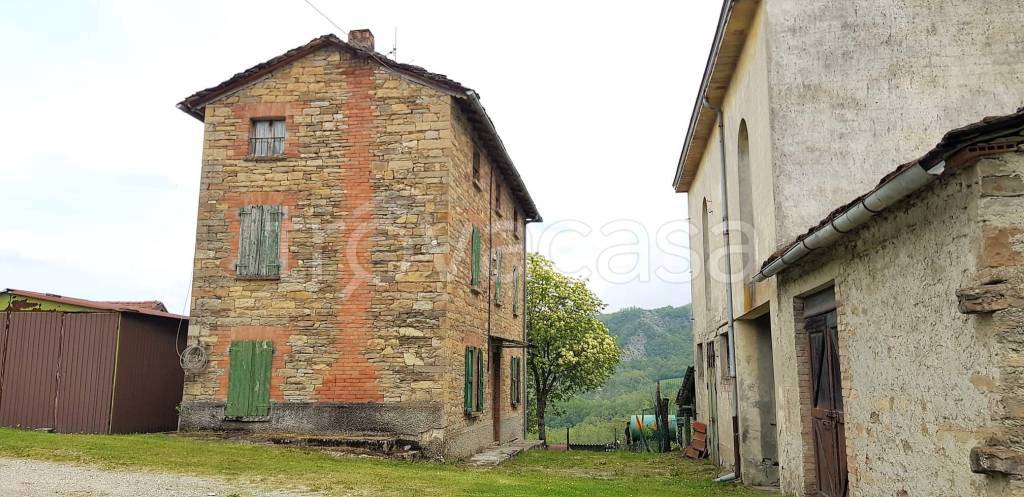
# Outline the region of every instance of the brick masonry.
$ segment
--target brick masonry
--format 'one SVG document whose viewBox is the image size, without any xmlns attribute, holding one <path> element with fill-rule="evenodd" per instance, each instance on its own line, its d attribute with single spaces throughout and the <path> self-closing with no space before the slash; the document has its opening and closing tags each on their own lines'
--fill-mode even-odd
<svg viewBox="0 0 1024 497">
<path fill-rule="evenodd" d="M 510 440 L 522 437 L 522 408 L 512 409 L 509 393 L 508 361 L 522 349 L 504 347 L 499 355 L 488 334 L 523 341 L 523 316 L 512 316 L 512 270 L 517 267 L 522 278 L 524 222 L 517 203 L 450 93 L 393 72 L 367 57 L 343 47 L 328 47 L 308 54 L 205 105 L 205 132 L 189 340 L 206 348 L 210 361 L 206 371 L 186 377 L 181 429 L 239 429 L 257 431 L 384 432 L 418 439 L 431 456 L 465 457 L 497 439 Z M 271 416 L 255 422 L 225 421 L 223 415 L 229 368 L 227 350 L 232 340 L 263 339 L 274 342 L 271 379 Z M 237 279 L 234 268 L 238 255 L 240 206 L 269 203 L 283 206 L 279 280 Z M 479 347 L 502 362 L 488 365 L 488 396 L 500 393 L 482 414 L 468 418 L 463 412 L 463 355 L 466 344 Z M 285 118 L 287 134 L 282 158 L 247 158 L 250 122 L 257 118 Z M 470 237 L 473 224 L 483 232 L 484 276 L 479 293 L 470 288 Z M 503 303 L 496 303 L 493 249 L 502 247 Z M 475 185 L 470 172 L 474 147 L 483 155 L 481 180 Z M 504 191 L 498 210 L 494 192 Z M 494 367 L 502 374 L 495 383 Z"/>
</svg>

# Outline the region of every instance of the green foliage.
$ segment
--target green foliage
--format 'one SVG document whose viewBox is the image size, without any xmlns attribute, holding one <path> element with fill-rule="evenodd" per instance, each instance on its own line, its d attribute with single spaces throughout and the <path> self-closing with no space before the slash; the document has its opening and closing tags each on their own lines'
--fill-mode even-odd
<svg viewBox="0 0 1024 497">
<path fill-rule="evenodd" d="M 690 305 L 680 307 L 665 307 L 651 310 L 631 308 L 599 316 L 622 350 L 622 360 L 615 373 L 603 386 L 590 392 L 556 403 L 546 420 L 549 430 L 548 443 L 564 443 L 565 427 L 571 427 L 570 436 L 572 441 L 582 443 L 609 443 L 617 433 L 620 441 L 628 416 L 652 409 L 656 382 L 661 380 L 662 396 L 670 399 L 670 414 L 675 412 L 674 399 L 686 369 L 692 364 L 692 338 Z"/>
<path fill-rule="evenodd" d="M 528 358 L 530 399 L 534 400 L 532 411 L 541 422 L 545 419 L 547 407 L 552 403 L 567 400 L 578 394 L 599 388 L 611 376 L 619 362 L 620 350 L 606 327 L 597 317 L 605 305 L 587 286 L 585 281 L 569 277 L 556 271 L 552 263 L 541 255 L 535 253 L 528 255 L 527 304 L 526 308 L 529 340 L 532 346 Z"/>
</svg>

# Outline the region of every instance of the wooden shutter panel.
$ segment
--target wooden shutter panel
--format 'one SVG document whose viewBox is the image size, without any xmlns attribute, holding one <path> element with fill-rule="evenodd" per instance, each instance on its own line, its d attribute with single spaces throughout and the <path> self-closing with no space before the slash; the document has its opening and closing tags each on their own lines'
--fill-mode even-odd
<svg viewBox="0 0 1024 497">
<path fill-rule="evenodd" d="M 495 294 L 494 298 L 497 305 L 501 305 L 502 301 L 502 252 L 500 249 L 496 249 L 495 260 Z"/>
<path fill-rule="evenodd" d="M 259 273 L 258 255 L 263 211 L 260 206 L 247 205 L 242 207 L 239 212 L 240 225 L 238 261 L 236 265 L 236 272 L 239 277 L 254 277 Z"/>
<path fill-rule="evenodd" d="M 273 343 L 267 339 L 253 342 L 253 353 L 251 375 L 252 401 L 249 416 L 268 416 L 270 407 L 270 388 L 273 350 Z"/>
<path fill-rule="evenodd" d="M 485 382 L 486 374 L 484 359 L 484 352 L 478 348 L 476 353 L 477 369 L 476 379 L 477 385 L 476 411 L 480 412 L 484 412 Z"/>
<path fill-rule="evenodd" d="M 236 341 L 229 346 L 229 365 L 228 394 L 225 412 L 225 417 L 240 417 L 245 416 L 249 409 L 248 385 L 251 366 L 250 361 L 252 354 L 250 341 Z"/>
<path fill-rule="evenodd" d="M 474 225 L 472 232 L 472 258 L 471 281 L 471 286 L 478 287 L 480 283 L 481 261 L 481 238 L 479 229 Z"/>
<path fill-rule="evenodd" d="M 511 403 L 514 407 L 516 403 L 515 384 L 516 358 L 512 357 L 510 361 L 510 389 L 509 389 Z"/>
<path fill-rule="evenodd" d="M 279 255 L 280 237 L 280 229 L 282 214 L 282 208 L 278 205 L 270 205 L 266 206 L 260 206 L 262 210 L 262 227 L 260 237 L 258 260 L 259 264 L 258 276 L 266 278 L 277 278 L 280 274 L 280 259 Z"/>
<path fill-rule="evenodd" d="M 473 410 L 473 403 L 474 383 L 473 378 L 474 367 L 473 348 L 469 347 L 465 347 L 465 371 L 464 394 L 464 409 L 466 414 L 471 414 Z"/>
<path fill-rule="evenodd" d="M 273 342 L 265 340 L 234 341 L 229 348 L 229 374 L 228 397 L 225 412 L 225 417 L 242 417 L 265 416 L 269 415 L 270 401 L 269 396 L 272 362 Z"/>
<path fill-rule="evenodd" d="M 512 305 L 513 315 L 518 315 L 519 309 L 519 281 L 518 266 L 513 271 L 512 276 L 513 280 L 512 299 Z"/>
</svg>

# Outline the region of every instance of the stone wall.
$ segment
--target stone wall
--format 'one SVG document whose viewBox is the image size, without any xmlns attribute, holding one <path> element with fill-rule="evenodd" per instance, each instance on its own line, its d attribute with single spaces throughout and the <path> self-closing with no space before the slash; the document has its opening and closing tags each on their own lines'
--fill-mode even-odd
<svg viewBox="0 0 1024 497">
<path fill-rule="evenodd" d="M 978 271 L 969 281 L 970 286 L 959 291 L 960 311 L 972 317 L 978 335 L 991 338 L 994 347 L 996 372 L 991 376 L 976 379 L 979 386 L 988 389 L 995 397 L 990 415 L 993 429 L 989 436 L 971 450 L 971 467 L 975 472 L 986 475 L 994 488 L 999 488 L 998 482 L 1005 482 L 1004 495 L 1024 495 L 1024 261 L 1024 147 L 1016 152 L 986 159 L 978 165 L 980 196 L 978 203 L 981 237 L 977 260 Z"/>
<path fill-rule="evenodd" d="M 759 7 L 738 64 L 732 84 L 723 104 L 725 147 L 730 204 L 731 244 L 738 248 L 744 240 L 748 242 L 744 249 L 753 252 L 746 258 L 739 250 L 731 255 L 735 277 L 732 281 L 736 314 L 742 315 L 767 302 L 768 294 L 764 291 L 757 295 L 747 292 L 742 277 L 744 260 L 755 260 L 764 256 L 775 243 L 772 195 L 773 173 L 769 130 L 768 69 L 763 7 Z M 719 418 L 717 436 L 721 445 L 721 463 L 730 467 L 734 460 L 732 427 L 734 379 L 727 375 L 724 336 L 726 329 L 726 290 L 725 255 L 722 214 L 719 132 L 717 128 L 712 134 L 687 198 L 690 222 L 693 227 L 690 231 L 691 262 L 694 269 L 691 283 L 694 321 L 694 358 L 698 357 L 697 344 L 706 355 L 708 341 L 721 341 L 715 346 L 718 356 L 716 378 L 710 379 L 701 366 L 707 361 L 697 361 L 697 418 L 706 423 L 709 410 L 708 381 L 715 381 Z M 749 139 L 750 170 L 755 188 L 753 210 L 757 215 L 745 220 L 741 215 L 739 192 L 738 136 L 741 122 L 745 124 Z M 707 226 L 703 224 L 703 212 L 705 201 L 708 207 Z M 708 248 L 708 268 L 703 266 L 705 243 Z M 747 268 L 750 275 L 753 268 Z"/>
<path fill-rule="evenodd" d="M 1018 390 L 1007 385 L 1007 367 L 1016 362 L 1006 352 L 1014 348 L 999 338 L 1017 341 L 1021 324 L 1010 319 L 1000 334 L 989 329 L 989 318 L 968 316 L 958 311 L 957 292 L 981 283 L 994 267 L 1003 272 L 1010 261 L 1001 254 L 1022 254 L 1020 241 L 992 249 L 993 232 L 1014 233 L 1021 223 L 1018 196 L 988 194 L 988 171 L 1000 170 L 1003 177 L 1020 176 L 1024 164 L 1019 153 L 985 161 L 939 180 L 881 215 L 837 245 L 802 263 L 801 267 L 781 275 L 773 323 L 782 491 L 803 495 L 814 489 L 814 448 L 808 419 L 809 393 L 806 335 L 802 330 L 801 297 L 831 284 L 836 290 L 850 494 L 861 496 L 924 495 L 934 496 L 1005 495 L 1007 480 L 972 473 L 969 462 L 972 448 L 985 444 L 1004 425 L 1016 423 L 1020 416 L 1003 417 L 1007 393 Z M 1003 165 L 1010 157 L 1018 168 L 1011 175 Z M 1001 189 L 1017 184 L 1015 180 L 1000 180 Z"/>
<path fill-rule="evenodd" d="M 448 402 L 445 412 L 447 452 L 457 457 L 468 455 L 477 447 L 492 443 L 497 437 L 505 441 L 523 437 L 524 407 L 511 407 L 509 370 L 511 357 L 523 357 L 522 348 L 503 348 L 500 353 L 501 364 L 493 364 L 496 341 L 487 339 L 489 335 L 520 341 L 524 341 L 525 231 L 522 213 L 517 214 L 505 180 L 483 148 L 474 142 L 465 118 L 454 119 L 450 218 L 453 236 L 451 269 L 448 285 L 451 301 L 445 326 L 450 335 L 446 349 L 453 359 L 449 367 L 449 391 L 458 392 L 457 402 Z M 487 397 L 492 400 L 482 414 L 468 416 L 463 412 L 462 393 L 464 373 L 462 360 L 466 346 L 477 347 L 487 352 Z M 480 286 L 476 289 L 471 288 L 471 235 L 474 225 L 482 232 L 482 262 Z M 502 251 L 502 284 L 500 306 L 496 299 L 496 248 Z M 519 268 L 519 313 L 513 316 L 512 273 Z M 474 181 L 472 169 L 474 149 L 479 155 L 480 164 L 479 177 Z M 499 410 L 500 431 L 495 431 L 495 405 Z M 501 193 L 500 209 L 496 208 L 495 194 L 499 189 Z M 495 366 L 501 374 L 499 382 L 495 382 Z M 452 113 L 461 117 L 457 110 Z"/>
<path fill-rule="evenodd" d="M 491 229 L 488 189 L 471 196 L 463 153 L 471 133 L 450 95 L 401 76 L 344 49 L 319 50 L 207 105 L 189 341 L 205 346 L 211 362 L 204 372 L 187 377 L 182 410 L 182 429 L 242 429 L 264 431 L 381 431 L 417 437 L 432 454 L 447 454 L 444 438 L 488 422 L 462 419 L 463 346 L 471 344 L 487 349 L 487 329 L 501 336 L 522 339 L 522 318 L 511 316 L 511 275 L 505 276 L 506 305 L 493 306 L 490 293 L 474 294 L 469 291 L 466 226 L 469 215 L 501 245 L 511 247 L 503 256 L 506 271 L 522 263 L 522 243 L 511 237 L 511 226 Z M 270 339 L 274 344 L 271 380 L 271 416 L 259 422 L 229 422 L 222 419 L 228 379 L 228 347 L 233 340 Z M 249 280 L 236 278 L 239 237 L 239 208 L 248 204 L 276 204 L 284 206 L 280 246 L 281 272 L 279 280 Z M 247 158 L 252 118 L 285 118 L 287 134 L 282 158 Z M 462 443 L 456 455 L 465 455 L 488 443 L 482 440 Z M 507 195 L 502 204 L 508 217 L 515 202 Z"/>
</svg>

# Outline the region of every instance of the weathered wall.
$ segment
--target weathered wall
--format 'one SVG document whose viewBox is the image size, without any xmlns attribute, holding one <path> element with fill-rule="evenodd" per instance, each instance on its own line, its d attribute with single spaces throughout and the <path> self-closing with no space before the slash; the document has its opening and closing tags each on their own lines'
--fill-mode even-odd
<svg viewBox="0 0 1024 497">
<path fill-rule="evenodd" d="M 451 268 L 447 284 L 451 299 L 445 325 L 448 335 L 445 349 L 452 359 L 449 364 L 448 391 L 456 394 L 445 406 L 447 453 L 456 458 L 469 455 L 478 447 L 492 443 L 495 439 L 495 406 L 501 410 L 498 419 L 501 428 L 498 435 L 504 441 L 523 437 L 523 407 L 512 408 L 509 393 L 511 356 L 522 357 L 522 348 L 502 348 L 500 358 L 501 364 L 494 364 L 494 341 L 488 339 L 488 334 L 520 341 L 524 340 L 523 303 L 525 279 L 523 238 L 526 232 L 522 214 L 513 214 L 515 204 L 510 195 L 507 185 L 483 148 L 474 143 L 468 124 L 457 109 L 453 109 L 454 120 L 453 125 L 450 219 L 452 234 Z M 486 397 L 491 400 L 482 413 L 467 416 L 462 408 L 465 346 L 477 347 L 487 352 L 487 374 Z M 471 288 L 471 236 L 473 225 L 481 231 L 481 280 L 478 289 Z M 502 282 L 500 306 L 496 298 L 496 248 L 502 251 Z M 480 153 L 480 171 L 478 180 L 474 181 L 472 174 L 473 150 Z M 514 297 L 512 275 L 517 267 L 520 280 L 519 294 Z M 496 208 L 495 194 L 499 189 L 502 197 L 500 210 Z M 520 299 L 517 315 L 513 315 L 513 298 Z M 501 371 L 501 382 L 495 383 L 494 367 Z"/>
<path fill-rule="evenodd" d="M 732 245 L 739 247 L 744 233 L 749 234 L 747 250 L 774 246 L 772 184 L 771 141 L 769 135 L 769 116 L 767 46 L 763 34 L 764 18 L 759 9 L 723 105 L 730 218 Z M 711 137 L 695 179 L 687 196 L 689 217 L 693 228 L 690 233 L 691 259 L 694 269 L 692 283 L 695 345 L 705 343 L 725 332 L 726 314 L 724 247 L 722 219 L 719 133 L 717 129 Z M 723 464 L 733 465 L 732 418 L 732 394 L 734 379 L 728 378 L 723 346 L 716 346 L 716 351 L 720 356 L 716 382 L 719 410 L 718 434 Z M 748 132 L 753 191 L 753 219 L 742 219 L 738 194 L 739 185 L 738 134 L 741 122 L 745 122 Z M 735 252 L 732 256 L 733 271 L 737 276 L 733 282 L 735 308 L 738 316 L 768 301 L 768 293 L 764 290 L 754 299 L 744 289 L 742 274 L 744 256 Z M 708 402 L 707 375 L 698 370 L 697 407 L 700 421 L 707 422 Z M 708 225 L 709 268 L 702 267 L 702 210 L 705 199 L 709 207 Z M 767 254 L 754 254 L 753 261 Z M 708 279 L 703 275 L 709 269 Z"/>
<path fill-rule="evenodd" d="M 999 0 L 984 2 L 938 2 L 934 0 L 872 0 L 842 1 L 765 0 L 770 63 L 772 159 L 778 179 L 774 194 L 777 205 L 775 223 L 779 244 L 795 237 L 834 208 L 873 186 L 895 164 L 902 163 L 927 151 L 947 130 L 1024 105 L 1024 30 L 1024 13 L 1018 0 Z"/>
<path fill-rule="evenodd" d="M 325 49 L 305 57 L 207 106 L 190 340 L 205 346 L 211 355 L 208 370 L 186 379 L 181 428 L 224 428 L 263 431 L 382 431 L 419 439 L 433 455 L 465 456 L 492 442 L 492 406 L 480 417 L 468 418 L 463 414 L 463 348 L 470 344 L 488 350 L 488 333 L 522 341 L 523 318 L 512 315 L 512 270 L 517 266 L 523 279 L 523 215 L 512 215 L 516 205 L 500 177 L 493 178 L 504 190 L 500 210 L 493 203 L 491 166 L 487 161 L 481 190 L 469 182 L 471 131 L 450 95 L 400 76 L 346 50 Z M 271 339 L 275 346 L 271 378 L 271 414 L 260 423 L 223 420 L 228 380 L 228 348 L 232 340 Z M 245 204 L 283 204 L 280 279 L 255 281 L 237 278 L 233 267 L 238 256 L 238 209 Z M 261 117 L 285 117 L 287 130 L 284 157 L 255 160 L 246 157 L 250 120 Z M 502 440 L 522 436 L 522 408 L 512 409 L 508 393 L 508 362 L 522 350 L 507 348 L 502 356 Z M 482 292 L 469 290 L 470 222 L 484 230 Z M 496 305 L 488 253 L 503 246 L 503 303 Z M 518 220 L 518 235 L 513 235 L 512 220 Z M 492 380 L 487 395 L 496 391 Z"/>
<path fill-rule="evenodd" d="M 187 378 L 182 428 L 189 428 L 188 419 L 216 419 L 227 394 L 227 349 L 233 339 L 266 339 L 275 342 L 271 388 L 271 403 L 374 404 L 382 416 L 396 418 L 439 408 L 445 399 L 442 380 L 446 359 L 437 347 L 444 304 L 444 177 L 448 160 L 441 152 L 449 138 L 439 135 L 449 127 L 450 98 L 434 90 L 405 80 L 343 50 L 322 49 L 254 83 L 207 106 L 190 337 L 210 350 L 210 366 L 204 373 Z M 238 253 L 238 208 L 249 203 L 283 204 L 280 280 L 238 280 L 233 267 Z M 246 159 L 250 119 L 260 117 L 286 117 L 285 158 L 258 161 Z M 436 423 L 434 432 L 420 431 L 425 443 L 436 443 L 443 425 Z M 346 421 L 324 420 L 324 430 Z M 266 429 L 249 423 L 246 428 Z"/>
<path fill-rule="evenodd" d="M 780 452 L 783 492 L 801 493 L 813 488 L 813 447 L 808 424 L 808 394 L 806 344 L 799 313 L 800 297 L 834 282 L 836 291 L 850 486 L 851 496 L 927 495 L 932 496 L 998 495 L 1001 482 L 969 471 L 969 451 L 992 432 L 991 412 L 997 401 L 993 387 L 997 382 L 996 349 L 990 336 L 976 331 L 975 320 L 958 312 L 956 293 L 974 279 L 977 270 L 982 228 L 978 221 L 979 182 L 976 167 L 942 179 L 887 211 L 831 249 L 778 278 L 780 290 L 775 317 L 775 363 L 779 411 Z"/>
<path fill-rule="evenodd" d="M 978 378 L 979 387 L 988 388 L 997 399 L 991 405 L 991 422 L 995 425 L 989 437 L 971 450 L 971 466 L 974 471 L 988 475 L 994 495 L 998 489 L 1002 495 L 1024 495 L 1024 377 L 1022 373 L 1024 342 L 1024 215 L 1024 148 L 1018 147 L 1017 152 L 989 158 L 978 163 L 980 198 L 978 204 L 980 227 L 982 237 L 978 253 L 978 272 L 972 277 L 971 286 L 960 291 L 960 311 L 972 317 L 978 336 L 990 337 L 994 344 L 996 373 L 993 377 Z M 1006 488 L 1001 490 L 997 482 L 1005 482 Z"/>
</svg>

